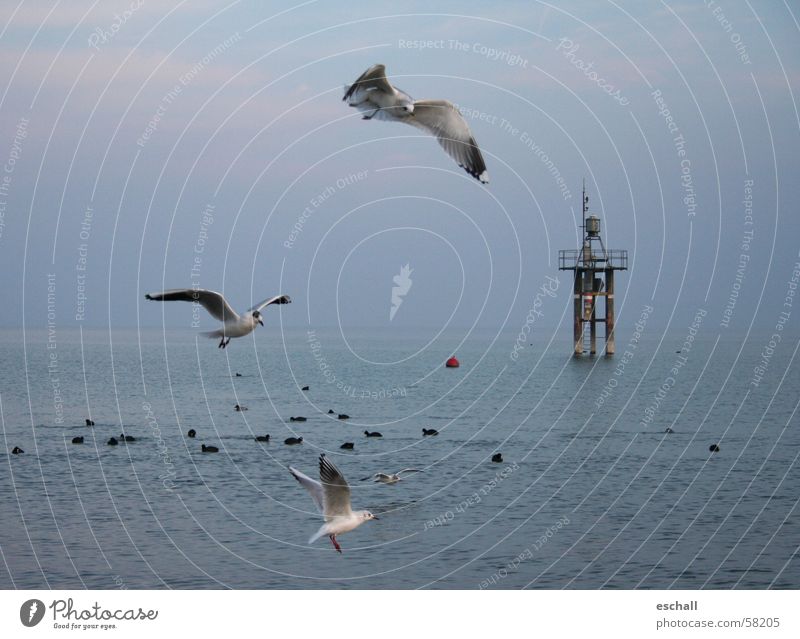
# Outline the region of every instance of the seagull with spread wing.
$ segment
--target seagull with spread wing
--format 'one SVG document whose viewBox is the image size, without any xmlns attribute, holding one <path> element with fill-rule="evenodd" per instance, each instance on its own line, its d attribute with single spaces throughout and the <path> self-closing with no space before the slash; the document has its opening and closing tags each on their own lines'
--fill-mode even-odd
<svg viewBox="0 0 800 639">
<path fill-rule="evenodd" d="M 442 147 L 455 161 L 471 175 L 483 183 L 488 183 L 489 179 L 483 157 L 469 127 L 459 111 L 451 102 L 444 100 L 414 100 L 409 95 L 393 86 L 387 81 L 385 66 L 381 64 L 375 64 L 365 71 L 346 91 L 343 98 L 350 106 L 358 109 L 364 113 L 363 119 L 374 119 L 403 122 L 421 129 L 435 136 Z"/>
<path fill-rule="evenodd" d="M 319 510 L 324 514 L 325 522 L 315 534 L 308 540 L 310 545 L 321 537 L 327 535 L 338 552 L 343 552 L 335 536 L 353 530 L 366 521 L 379 518 L 367 510 L 351 511 L 350 488 L 341 471 L 322 453 L 319 458 L 319 465 L 320 481 L 316 481 L 290 466 L 289 471 L 310 494 Z"/>
<path fill-rule="evenodd" d="M 223 322 L 222 329 L 201 334 L 211 338 L 220 338 L 219 348 L 225 348 L 232 338 L 246 336 L 254 330 L 257 324 L 264 325 L 261 316 L 261 309 L 273 304 L 286 304 L 292 302 L 288 295 L 278 295 L 265 300 L 254 306 L 242 315 L 237 314 L 221 294 L 217 292 L 203 289 L 173 289 L 157 293 L 150 293 L 145 296 L 147 300 L 162 301 L 180 301 L 193 302 L 201 305 L 215 318 Z"/>
<path fill-rule="evenodd" d="M 408 468 L 399 471 L 396 473 L 376 473 L 373 475 L 361 479 L 361 481 L 371 480 L 376 483 L 395 484 L 403 479 L 401 475 L 410 473 L 423 472 L 419 469 L 412 468 Z"/>
</svg>

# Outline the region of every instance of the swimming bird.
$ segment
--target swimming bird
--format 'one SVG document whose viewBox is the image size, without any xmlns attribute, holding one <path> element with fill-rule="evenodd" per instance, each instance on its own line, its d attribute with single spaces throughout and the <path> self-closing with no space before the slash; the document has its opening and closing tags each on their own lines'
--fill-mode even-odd
<svg viewBox="0 0 800 639">
<path fill-rule="evenodd" d="M 82 436 L 79 436 L 72 438 L 71 443 L 74 444 L 83 444 L 84 442 L 84 437 Z"/>
<path fill-rule="evenodd" d="M 126 442 L 134 442 L 136 441 L 135 437 L 127 435 L 124 434 L 124 433 L 120 435 L 120 440 Z"/>
<path fill-rule="evenodd" d="M 191 429 L 187 432 L 187 436 L 190 438 L 195 438 L 196 434 L 196 433 L 195 429 Z"/>
<path fill-rule="evenodd" d="M 350 416 L 346 414 L 339 414 L 338 417 L 339 420 L 346 420 L 350 418 Z"/>
<path fill-rule="evenodd" d="M 255 437 L 255 441 L 260 442 L 269 442 L 270 440 L 270 436 L 268 433 L 267 435 L 261 436 L 257 436 Z"/>
<path fill-rule="evenodd" d="M 673 428 L 667 427 L 664 432 L 667 434 L 673 434 L 674 432 Z"/>
<path fill-rule="evenodd" d="M 85 425 L 88 426 L 94 426 L 95 424 L 93 420 L 87 418 L 86 420 L 85 418 Z"/>
<path fill-rule="evenodd" d="M 341 547 L 337 541 L 336 536 L 353 530 L 366 521 L 379 518 L 367 510 L 355 511 L 351 510 L 350 488 L 341 472 L 323 453 L 319 458 L 319 464 L 320 482 L 316 481 L 290 466 L 289 471 L 310 494 L 315 503 L 324 516 L 325 522 L 315 534 L 308 540 L 310 545 L 321 537 L 327 535 L 330 539 L 337 552 L 342 553 Z"/>
<path fill-rule="evenodd" d="M 304 386 L 300 389 L 303 391 L 309 391 L 310 389 L 311 388 L 307 385 L 308 386 Z"/>
<path fill-rule="evenodd" d="M 290 437 L 286 439 L 285 439 L 284 443 L 287 445 L 295 445 L 302 444 L 303 440 L 303 437 L 296 438 L 294 437 Z"/>
<path fill-rule="evenodd" d="M 242 377 L 242 374 L 238 372 L 236 372 L 235 375 L 235 377 Z"/>
<path fill-rule="evenodd" d="M 499 453 L 496 453 L 492 456 L 491 461 L 495 463 L 502 463 L 503 459 L 502 454 L 498 452 Z"/>
<path fill-rule="evenodd" d="M 290 422 L 306 422 L 308 418 L 301 416 L 292 416 L 294 417 L 290 417 Z"/>
<path fill-rule="evenodd" d="M 208 446 L 204 444 L 201 444 L 201 451 L 205 453 L 215 453 L 219 452 L 219 451 L 218 447 L 212 446 Z"/>
<path fill-rule="evenodd" d="M 720 450 L 720 446 L 717 444 L 711 444 L 713 445 L 709 446 L 709 451 L 712 452 L 719 452 Z"/>
<path fill-rule="evenodd" d="M 430 429 L 422 428 L 423 436 L 436 436 L 440 433 L 435 429 Z"/>
<path fill-rule="evenodd" d="M 114 446 L 118 445 L 118 443 L 119 443 L 117 439 L 113 437 L 112 437 L 107 441 L 107 445 Z"/>
<path fill-rule="evenodd" d="M 16 455 L 20 454 L 24 454 L 24 450 L 16 446 L 11 450 L 12 454 Z"/>
<path fill-rule="evenodd" d="M 398 483 L 402 479 L 401 475 L 405 473 L 411 473 L 422 472 L 420 469 L 408 468 L 397 472 L 389 474 L 383 473 L 376 473 L 372 475 L 364 478 L 360 481 L 372 480 L 374 482 L 379 483 L 390 484 L 390 485 Z"/>
<path fill-rule="evenodd" d="M 363 119 L 367 120 L 376 119 L 407 123 L 435 136 L 442 147 L 455 161 L 471 175 L 483 183 L 488 183 L 489 178 L 483 157 L 469 127 L 459 111 L 451 102 L 444 100 L 413 100 L 411 96 L 391 85 L 386 76 L 386 70 L 384 64 L 375 64 L 365 71 L 346 91 L 343 98 L 349 105 L 364 112 Z"/>
<path fill-rule="evenodd" d="M 340 449 L 347 450 L 353 450 L 354 448 L 354 443 L 350 442 L 344 442 L 340 447 Z"/>
<path fill-rule="evenodd" d="M 247 407 L 237 404 L 234 406 L 234 410 L 237 412 L 247 411 L 248 409 Z"/>
<path fill-rule="evenodd" d="M 331 409 L 329 409 L 328 414 L 335 414 L 333 410 Z"/>
<path fill-rule="evenodd" d="M 365 430 L 364 433 L 367 437 L 370 437 L 379 438 L 383 437 L 381 433 L 376 431 L 372 432 Z"/>
<path fill-rule="evenodd" d="M 264 307 L 274 304 L 287 304 L 292 301 L 288 295 L 280 295 L 269 298 L 252 307 L 241 316 L 236 313 L 222 295 L 218 292 L 202 289 L 174 289 L 156 293 L 145 294 L 146 299 L 156 301 L 179 301 L 194 302 L 200 304 L 215 318 L 223 322 L 223 327 L 219 330 L 201 333 L 209 338 L 220 338 L 219 348 L 225 348 L 232 338 L 246 336 L 254 330 L 257 324 L 264 325 L 261 316 L 261 311 Z"/>
</svg>

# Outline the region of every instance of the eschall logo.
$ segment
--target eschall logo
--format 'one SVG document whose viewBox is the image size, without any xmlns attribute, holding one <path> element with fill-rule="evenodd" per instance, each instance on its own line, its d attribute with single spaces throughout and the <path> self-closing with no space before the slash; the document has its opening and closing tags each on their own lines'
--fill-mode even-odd
<svg viewBox="0 0 800 639">
<path fill-rule="evenodd" d="M 88 629 L 94 627 L 108 628 L 109 624 L 98 625 L 91 622 L 128 621 L 142 621 L 155 620 L 159 614 L 159 610 L 127 609 L 106 609 L 96 602 L 88 609 L 75 608 L 72 598 L 64 600 L 55 600 L 47 607 L 51 610 L 55 628 Z M 20 611 L 20 621 L 27 627 L 33 627 L 42 621 L 45 613 L 45 604 L 37 599 L 31 599 L 22 604 Z"/>
<path fill-rule="evenodd" d="M 30 599 L 22 604 L 20 611 L 20 619 L 23 625 L 27 627 L 32 627 L 37 625 L 43 618 L 45 611 L 45 605 L 41 600 L 35 599 Z"/>
</svg>

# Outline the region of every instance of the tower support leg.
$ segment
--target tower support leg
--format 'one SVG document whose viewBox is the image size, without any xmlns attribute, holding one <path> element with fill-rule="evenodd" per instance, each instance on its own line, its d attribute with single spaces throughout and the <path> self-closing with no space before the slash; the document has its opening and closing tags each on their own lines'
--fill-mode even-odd
<svg viewBox="0 0 800 639">
<path fill-rule="evenodd" d="M 583 352 L 583 335 L 582 312 L 582 288 L 583 276 L 582 269 L 576 268 L 574 282 L 574 343 L 574 355 L 581 355 Z"/>
<path fill-rule="evenodd" d="M 606 355 L 611 357 L 615 352 L 615 339 L 614 330 L 615 326 L 614 303 L 614 269 L 606 269 L 605 277 L 606 293 L 605 299 L 606 309 L 605 315 L 606 333 Z"/>
</svg>

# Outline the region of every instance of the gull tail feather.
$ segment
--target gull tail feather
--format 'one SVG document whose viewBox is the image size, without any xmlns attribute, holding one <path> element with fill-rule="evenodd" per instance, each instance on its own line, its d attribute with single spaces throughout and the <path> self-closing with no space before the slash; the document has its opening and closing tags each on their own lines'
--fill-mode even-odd
<svg viewBox="0 0 800 639">
<path fill-rule="evenodd" d="M 322 525 L 318 531 L 310 538 L 308 544 L 312 544 L 320 538 L 329 534 L 327 526 L 327 523 Z"/>
<path fill-rule="evenodd" d="M 218 330 L 205 332 L 201 332 L 200 334 L 206 337 L 211 338 L 220 338 L 224 337 L 224 331 L 221 329 Z"/>
</svg>

